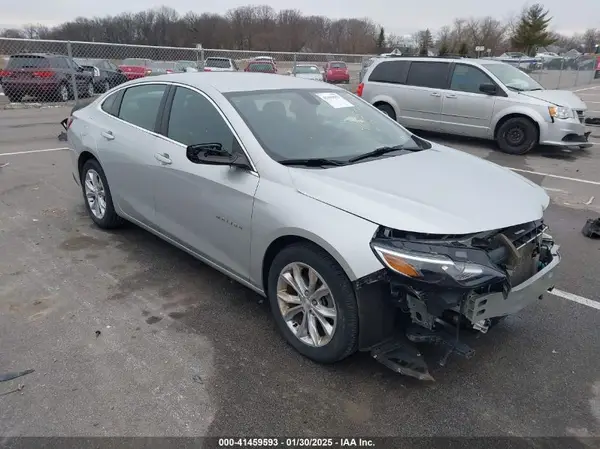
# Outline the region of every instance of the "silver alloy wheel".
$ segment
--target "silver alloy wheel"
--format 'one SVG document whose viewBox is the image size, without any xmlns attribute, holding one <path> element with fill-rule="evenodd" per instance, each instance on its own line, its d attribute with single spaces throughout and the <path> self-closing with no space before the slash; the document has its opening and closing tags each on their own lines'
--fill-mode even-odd
<svg viewBox="0 0 600 449">
<path fill-rule="evenodd" d="M 89 208 L 95 217 L 101 220 L 104 216 L 106 211 L 106 198 L 105 189 L 99 174 L 94 169 L 90 169 L 86 172 L 84 184 L 85 193 Z"/>
<path fill-rule="evenodd" d="M 337 308 L 332 294 L 324 279 L 311 267 L 298 261 L 285 266 L 278 277 L 277 288 L 277 297 L 280 313 L 289 328 L 298 339 L 309 346 L 322 347 L 329 343 L 333 337 L 336 329 L 337 319 Z"/>
<path fill-rule="evenodd" d="M 104 84 L 104 90 L 106 93 L 109 89 L 110 91 L 110 84 L 108 80 L 106 80 Z"/>
<path fill-rule="evenodd" d="M 88 85 L 87 91 L 88 97 L 92 97 L 94 94 L 94 88 L 93 83 L 90 82 Z"/>
<path fill-rule="evenodd" d="M 66 102 L 67 101 L 69 100 L 69 91 L 66 85 L 65 86 L 64 84 L 60 86 L 60 96 L 61 100 Z"/>
</svg>

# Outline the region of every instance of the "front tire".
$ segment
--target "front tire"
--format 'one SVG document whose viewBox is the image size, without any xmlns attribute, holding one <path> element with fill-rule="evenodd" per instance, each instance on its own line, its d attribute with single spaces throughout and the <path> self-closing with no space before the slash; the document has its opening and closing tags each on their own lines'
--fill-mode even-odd
<svg viewBox="0 0 600 449">
<path fill-rule="evenodd" d="M 516 155 L 522 155 L 528 152 L 537 145 L 539 138 L 539 132 L 532 120 L 524 117 L 514 117 L 505 121 L 498 130 L 496 140 L 500 150 L 507 154 Z"/>
<path fill-rule="evenodd" d="M 395 120 L 396 120 L 396 115 L 393 109 L 389 104 L 385 103 L 376 106 L 380 111 L 384 113 L 389 117 Z"/>
<path fill-rule="evenodd" d="M 358 334 L 358 308 L 353 288 L 347 276 L 337 262 L 324 250 L 310 243 L 297 243 L 284 248 L 274 259 L 269 271 L 268 280 L 268 297 L 275 320 L 280 331 L 291 346 L 303 355 L 319 363 L 334 363 L 347 357 L 357 350 Z"/>
<path fill-rule="evenodd" d="M 82 191 L 86 208 L 92 220 L 102 229 L 113 229 L 119 227 L 125 221 L 117 214 L 113 204 L 110 189 L 104 172 L 99 162 L 94 159 L 89 159 L 82 168 L 81 173 L 81 181 Z"/>
</svg>

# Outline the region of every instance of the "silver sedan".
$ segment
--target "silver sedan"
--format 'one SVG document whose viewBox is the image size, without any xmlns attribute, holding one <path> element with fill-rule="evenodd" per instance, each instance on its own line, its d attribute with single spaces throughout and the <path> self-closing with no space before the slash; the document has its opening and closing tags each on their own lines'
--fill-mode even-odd
<svg viewBox="0 0 600 449">
<path fill-rule="evenodd" d="M 232 73 L 167 75 L 130 81 L 107 92 L 88 105 L 73 112 L 68 123 L 68 139 L 73 161 L 73 178 L 80 187 L 91 219 L 102 229 L 116 228 L 127 219 L 191 254 L 269 299 L 275 319 L 285 339 L 303 355 L 322 363 L 336 362 L 359 350 L 365 350 L 396 371 L 422 379 L 430 379 L 426 365 L 413 342 L 447 343 L 448 351 L 472 356 L 470 348 L 456 340 L 457 328 L 467 326 L 483 333 L 508 314 L 517 313 L 554 286 L 554 270 L 561 258 L 543 222 L 543 213 L 550 200 L 543 189 L 513 172 L 470 155 L 419 138 L 363 100 L 339 88 L 299 78 L 257 73 Z"/>
</svg>

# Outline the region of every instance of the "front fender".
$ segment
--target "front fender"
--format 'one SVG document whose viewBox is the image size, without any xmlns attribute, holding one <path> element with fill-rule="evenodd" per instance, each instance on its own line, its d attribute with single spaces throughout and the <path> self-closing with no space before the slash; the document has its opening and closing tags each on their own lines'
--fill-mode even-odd
<svg viewBox="0 0 600 449">
<path fill-rule="evenodd" d="M 491 128 L 494 131 L 501 120 L 507 116 L 516 114 L 521 115 L 528 117 L 537 123 L 541 130 L 548 123 L 544 117 L 535 109 L 530 106 L 519 105 L 515 105 L 507 108 L 502 108 L 497 112 L 495 114 L 492 119 Z"/>
<path fill-rule="evenodd" d="M 279 184 L 262 178 L 255 197 L 252 221 L 252 232 L 250 274 L 250 282 L 264 290 L 262 275 L 265 255 L 270 245 L 280 237 L 293 236 L 306 239 L 322 247 L 337 261 L 351 282 L 382 269 L 382 265 L 370 249 L 370 241 L 378 227 L 376 224 L 299 193 L 294 187 Z"/>
</svg>

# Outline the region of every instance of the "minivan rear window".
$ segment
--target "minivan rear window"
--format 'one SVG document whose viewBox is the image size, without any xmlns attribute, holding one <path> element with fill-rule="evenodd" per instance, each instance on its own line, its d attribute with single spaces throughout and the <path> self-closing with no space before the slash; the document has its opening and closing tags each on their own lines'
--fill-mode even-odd
<svg viewBox="0 0 600 449">
<path fill-rule="evenodd" d="M 410 65 L 410 61 L 391 60 L 382 62 L 375 67 L 369 77 L 369 81 L 374 82 L 378 82 L 394 84 L 405 84 L 407 80 L 407 77 Z"/>
<path fill-rule="evenodd" d="M 14 55 L 16 56 L 11 56 L 6 67 L 11 69 L 26 68 L 49 68 L 50 64 L 48 59 L 44 57 L 27 55 L 22 56 L 18 55 Z"/>
<path fill-rule="evenodd" d="M 441 89 L 446 88 L 450 63 L 444 62 L 415 61 L 411 63 L 407 79 L 407 85 Z"/>
<path fill-rule="evenodd" d="M 230 60 L 228 59 L 211 58 L 207 58 L 205 62 L 205 66 L 207 67 L 220 68 L 230 68 L 231 66 Z"/>
</svg>

